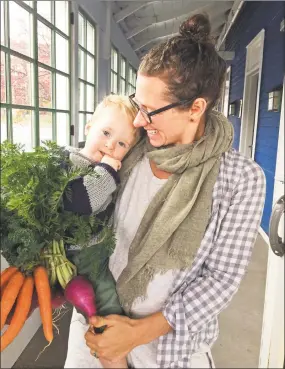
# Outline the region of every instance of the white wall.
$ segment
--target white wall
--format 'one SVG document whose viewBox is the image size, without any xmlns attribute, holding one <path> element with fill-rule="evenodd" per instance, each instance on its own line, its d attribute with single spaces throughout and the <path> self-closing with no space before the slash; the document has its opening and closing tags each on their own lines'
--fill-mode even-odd
<svg viewBox="0 0 285 369">
<path fill-rule="evenodd" d="M 136 70 L 139 64 L 139 59 L 125 37 L 118 24 L 111 18 L 111 30 L 106 30 L 106 21 L 107 15 L 106 6 L 107 8 L 106 2 L 90 0 L 74 0 L 74 2 L 88 14 L 94 21 L 97 26 L 98 56 L 98 100 L 100 101 L 102 97 L 109 93 L 110 85 L 109 79 L 110 71 L 110 56 L 111 42 Z M 110 35 L 110 42 L 108 42 L 109 57 L 107 60 L 104 48 L 105 38 L 105 34 Z"/>
</svg>

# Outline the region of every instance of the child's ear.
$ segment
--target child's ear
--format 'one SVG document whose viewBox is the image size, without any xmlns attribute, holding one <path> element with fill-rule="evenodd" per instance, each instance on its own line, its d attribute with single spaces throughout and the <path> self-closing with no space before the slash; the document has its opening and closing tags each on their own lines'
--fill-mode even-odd
<svg viewBox="0 0 285 369">
<path fill-rule="evenodd" d="M 89 132 L 91 125 L 91 121 L 87 122 L 87 124 L 85 126 L 85 136 L 87 136 Z"/>
</svg>

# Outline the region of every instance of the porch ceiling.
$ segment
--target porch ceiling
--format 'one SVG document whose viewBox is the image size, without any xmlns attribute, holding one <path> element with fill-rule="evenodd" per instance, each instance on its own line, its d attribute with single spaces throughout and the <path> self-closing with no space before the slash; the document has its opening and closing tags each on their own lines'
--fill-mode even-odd
<svg viewBox="0 0 285 369">
<path fill-rule="evenodd" d="M 176 34 L 179 30 L 179 26 L 183 20 L 194 14 L 201 12 L 208 14 L 212 25 L 212 36 L 216 42 L 226 22 L 234 2 L 228 0 L 224 1 L 182 0 L 139 1 L 134 0 L 132 1 L 112 1 L 112 7 L 113 19 L 118 23 L 127 39 L 139 58 L 140 58 L 154 45 Z"/>
</svg>

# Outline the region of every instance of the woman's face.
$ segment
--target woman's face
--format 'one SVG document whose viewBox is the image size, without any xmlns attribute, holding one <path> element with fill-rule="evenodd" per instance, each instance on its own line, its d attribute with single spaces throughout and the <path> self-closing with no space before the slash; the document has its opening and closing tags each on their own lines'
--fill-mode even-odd
<svg viewBox="0 0 285 369">
<path fill-rule="evenodd" d="M 203 107 L 206 103 L 204 99 L 196 99 L 191 108 L 184 110 L 178 110 L 176 107 L 162 112 L 151 117 L 153 123 L 149 123 L 139 111 L 134 121 L 134 127 L 143 127 L 146 131 L 151 144 L 155 147 L 164 146 L 170 144 L 187 144 L 192 142 L 197 138 L 197 134 L 201 136 L 203 134 L 204 128 L 203 121 L 200 125 L 205 109 Z M 138 74 L 136 86 L 136 91 L 134 101 L 141 107 L 150 112 L 168 105 L 174 101 L 168 101 L 165 95 L 168 86 L 159 77 L 151 77 L 140 74 Z M 198 107 L 196 106 L 198 102 Z"/>
</svg>

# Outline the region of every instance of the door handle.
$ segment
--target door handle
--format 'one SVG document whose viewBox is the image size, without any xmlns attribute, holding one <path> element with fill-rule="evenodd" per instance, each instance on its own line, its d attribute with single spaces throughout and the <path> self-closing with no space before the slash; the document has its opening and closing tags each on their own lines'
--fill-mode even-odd
<svg viewBox="0 0 285 369">
<path fill-rule="evenodd" d="M 283 194 L 278 200 L 275 204 L 273 208 L 270 220 L 269 231 L 269 237 L 270 245 L 272 250 L 276 255 L 281 257 L 284 255 L 285 251 L 285 247 L 284 243 L 281 238 L 278 234 L 278 229 L 280 221 L 281 218 L 285 210 L 284 207 L 285 197 Z"/>
</svg>

